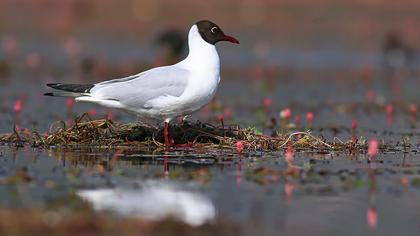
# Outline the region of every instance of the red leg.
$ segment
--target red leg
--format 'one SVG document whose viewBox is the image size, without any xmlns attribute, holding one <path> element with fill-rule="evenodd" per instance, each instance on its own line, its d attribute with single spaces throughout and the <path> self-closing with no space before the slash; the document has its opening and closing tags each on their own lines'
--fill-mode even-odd
<svg viewBox="0 0 420 236">
<path fill-rule="evenodd" d="M 167 122 L 165 122 L 164 131 L 164 135 L 165 145 L 166 147 L 170 147 L 169 137 L 169 133 L 168 129 L 169 127 L 169 123 Z"/>
</svg>

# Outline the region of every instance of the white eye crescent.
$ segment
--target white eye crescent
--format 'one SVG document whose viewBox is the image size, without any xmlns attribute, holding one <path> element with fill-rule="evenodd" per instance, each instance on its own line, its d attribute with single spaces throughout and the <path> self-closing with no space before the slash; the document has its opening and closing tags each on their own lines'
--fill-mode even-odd
<svg viewBox="0 0 420 236">
<path fill-rule="evenodd" d="M 217 29 L 217 27 L 212 27 L 211 30 L 212 33 L 216 33 Z"/>
</svg>

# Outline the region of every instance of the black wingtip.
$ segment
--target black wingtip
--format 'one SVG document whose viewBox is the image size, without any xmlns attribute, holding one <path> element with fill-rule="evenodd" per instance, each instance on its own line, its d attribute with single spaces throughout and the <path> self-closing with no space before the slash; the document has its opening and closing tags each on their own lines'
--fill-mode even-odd
<svg viewBox="0 0 420 236">
<path fill-rule="evenodd" d="M 51 93 L 44 93 L 44 96 L 54 96 L 54 93 L 50 92 Z"/>
<path fill-rule="evenodd" d="M 54 89 L 60 90 L 77 93 L 89 93 L 90 89 L 94 87 L 94 84 L 69 84 L 53 83 L 49 83 L 45 85 Z"/>
<path fill-rule="evenodd" d="M 47 83 L 46 86 L 50 87 L 54 87 L 59 84 L 57 83 Z"/>
</svg>

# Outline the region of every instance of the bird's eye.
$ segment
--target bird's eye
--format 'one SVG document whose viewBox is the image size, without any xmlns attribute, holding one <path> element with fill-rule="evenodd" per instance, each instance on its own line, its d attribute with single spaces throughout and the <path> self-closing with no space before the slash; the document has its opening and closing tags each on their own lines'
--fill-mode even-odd
<svg viewBox="0 0 420 236">
<path fill-rule="evenodd" d="M 211 30 L 212 33 L 216 33 L 218 29 L 217 27 L 212 27 Z"/>
</svg>

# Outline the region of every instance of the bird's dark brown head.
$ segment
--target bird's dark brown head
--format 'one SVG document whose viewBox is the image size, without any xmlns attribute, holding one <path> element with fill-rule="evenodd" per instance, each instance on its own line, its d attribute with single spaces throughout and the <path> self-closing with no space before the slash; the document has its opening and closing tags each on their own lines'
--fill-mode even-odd
<svg viewBox="0 0 420 236">
<path fill-rule="evenodd" d="M 219 26 L 212 22 L 207 20 L 201 20 L 196 23 L 196 25 L 201 36 L 205 41 L 213 45 L 220 41 L 228 41 L 234 43 L 239 44 L 239 41 L 233 37 L 228 35 L 225 35 L 224 33 Z"/>
</svg>

